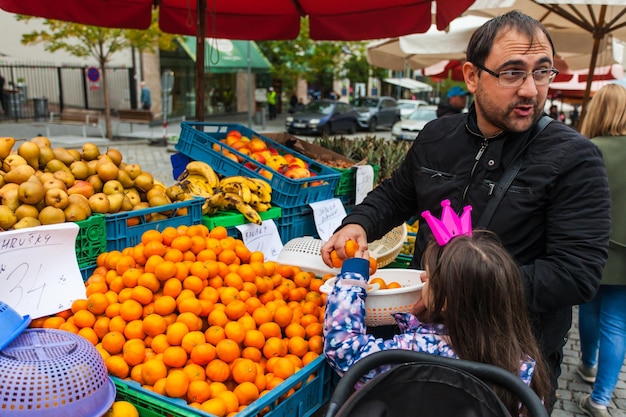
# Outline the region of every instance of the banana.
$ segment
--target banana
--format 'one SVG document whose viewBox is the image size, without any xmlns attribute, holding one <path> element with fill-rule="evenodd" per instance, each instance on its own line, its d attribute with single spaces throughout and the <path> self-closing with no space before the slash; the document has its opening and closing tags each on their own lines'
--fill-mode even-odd
<svg viewBox="0 0 626 417">
<path fill-rule="evenodd" d="M 220 184 L 219 189 L 226 193 L 231 193 L 239 195 L 243 200 L 244 202 L 249 203 L 251 200 L 251 195 L 252 193 L 250 189 L 245 183 L 241 182 L 230 182 L 225 184 Z"/>
<path fill-rule="evenodd" d="M 244 176 L 238 175 L 239 176 L 234 176 L 226 177 L 220 180 L 220 186 L 223 186 L 230 183 L 242 183 L 247 185 L 251 190 L 251 191 L 256 192 L 259 187 L 259 185 L 254 182 L 249 178 Z"/>
<path fill-rule="evenodd" d="M 196 182 L 192 180 L 185 180 L 180 183 L 184 191 L 191 194 L 201 197 L 207 198 L 213 195 L 213 190 L 209 189 L 203 187 L 201 183 Z"/>
<path fill-rule="evenodd" d="M 272 190 L 272 189 L 269 183 L 265 181 L 258 178 L 249 178 L 250 181 L 253 182 L 258 185 L 258 186 L 262 191 L 264 193 L 271 194 Z"/>
<path fill-rule="evenodd" d="M 207 198 L 208 205 L 211 207 L 216 209 L 216 211 L 221 209 L 222 210 L 228 207 L 229 203 L 230 202 L 226 200 L 226 194 L 222 192 L 218 192 L 213 195 Z"/>
<path fill-rule="evenodd" d="M 258 212 L 265 212 L 269 210 L 272 207 L 270 203 L 262 202 L 258 202 L 260 203 L 252 204 L 250 205 Z"/>
<path fill-rule="evenodd" d="M 204 162 L 200 161 L 190 161 L 186 166 L 186 171 L 191 175 L 199 175 L 205 177 L 208 181 L 212 189 L 218 187 L 220 181 L 218 175 L 210 165 Z"/>
<path fill-rule="evenodd" d="M 240 196 L 230 193 L 226 193 L 225 196 L 226 200 L 232 205 L 240 212 L 242 213 L 247 220 L 253 223 L 260 225 L 262 224 L 262 220 L 258 212 L 248 204 L 243 201 Z"/>
</svg>

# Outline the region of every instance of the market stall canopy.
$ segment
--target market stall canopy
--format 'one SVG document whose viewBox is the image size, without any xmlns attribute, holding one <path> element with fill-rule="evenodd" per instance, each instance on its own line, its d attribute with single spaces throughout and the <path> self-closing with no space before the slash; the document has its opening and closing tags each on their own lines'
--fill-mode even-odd
<svg viewBox="0 0 626 417">
<path fill-rule="evenodd" d="M 428 92 L 432 91 L 432 87 L 428 84 L 409 78 L 389 78 L 382 80 L 387 83 L 405 88 L 413 92 Z"/>
<path fill-rule="evenodd" d="M 271 65 L 253 41 L 250 45 L 250 64 L 248 67 L 248 41 L 206 38 L 205 47 L 205 57 L 204 64 L 205 72 L 210 73 L 229 73 L 235 71 L 247 71 L 249 67 L 251 72 L 258 73 L 262 73 L 269 72 Z M 196 39 L 186 35 L 181 45 L 183 49 L 194 62 L 196 61 Z"/>
<path fill-rule="evenodd" d="M 0 0 L 0 8 L 9 12 L 103 27 L 147 29 L 151 22 L 153 9 L 158 8 L 160 28 L 165 32 L 184 35 L 197 35 L 197 11 L 199 5 L 206 8 L 205 19 L 206 36 L 240 40 L 267 40 L 294 39 L 299 35 L 301 18 L 308 16 L 311 39 L 320 40 L 363 40 L 397 36 L 427 31 L 433 21 L 442 30 L 470 6 L 475 0 L 370 0 L 348 1 L 290 0 L 229 0 L 225 1 L 187 0 L 75 0 L 52 1 L 47 0 Z"/>
<path fill-rule="evenodd" d="M 583 99 L 589 76 L 588 71 L 584 70 L 582 71 L 575 71 L 572 73 L 573 77 L 569 81 L 553 82 L 549 85 L 549 96 L 564 98 L 574 98 Z M 611 66 L 596 68 L 590 90 L 592 95 L 603 86 L 621 79 L 624 74 L 623 66 L 615 64 Z"/>
</svg>

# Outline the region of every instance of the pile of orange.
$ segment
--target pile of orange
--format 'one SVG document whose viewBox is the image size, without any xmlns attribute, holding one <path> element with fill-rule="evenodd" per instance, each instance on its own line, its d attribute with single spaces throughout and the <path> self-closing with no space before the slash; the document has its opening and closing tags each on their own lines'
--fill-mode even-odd
<svg viewBox="0 0 626 417">
<path fill-rule="evenodd" d="M 79 334 L 94 344 L 103 357 L 110 375 L 135 380 L 144 388 L 169 397 L 184 399 L 192 406 L 219 417 L 235 414 L 314 360 L 322 351 L 322 331 L 325 297 L 319 290 L 324 280 L 296 267 L 265 260 L 263 253 L 250 251 L 241 240 L 228 236 L 226 228 L 219 226 L 209 231 L 203 224 L 146 232 L 137 246 L 104 253 L 97 258 L 97 267 L 86 283 L 86 299 L 76 300 L 70 310 L 32 321 L 31 327 L 57 328 Z"/>
</svg>

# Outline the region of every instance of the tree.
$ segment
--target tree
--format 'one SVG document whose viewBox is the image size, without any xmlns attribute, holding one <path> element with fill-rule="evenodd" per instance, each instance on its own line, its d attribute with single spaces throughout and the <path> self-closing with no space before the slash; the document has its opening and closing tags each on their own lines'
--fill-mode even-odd
<svg viewBox="0 0 626 417">
<path fill-rule="evenodd" d="M 119 51 L 134 47 L 140 50 L 158 47 L 164 49 L 172 48 L 174 36 L 163 34 L 158 27 L 156 16 L 154 13 L 151 27 L 144 31 L 105 28 L 47 19 L 42 22 L 48 30 L 36 31 L 23 35 L 22 44 L 28 44 L 43 43 L 45 50 L 52 52 L 63 50 L 77 57 L 92 57 L 96 60 L 101 71 L 105 108 L 106 134 L 107 138 L 112 139 L 112 127 L 110 113 L 110 101 L 106 69 L 112 55 Z M 28 21 L 34 17 L 19 15 L 15 17 L 19 21 Z"/>
</svg>

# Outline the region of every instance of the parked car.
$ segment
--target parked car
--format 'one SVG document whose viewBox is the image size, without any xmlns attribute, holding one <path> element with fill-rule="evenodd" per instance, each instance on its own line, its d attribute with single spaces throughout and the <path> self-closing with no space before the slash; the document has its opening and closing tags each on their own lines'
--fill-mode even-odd
<svg viewBox="0 0 626 417">
<path fill-rule="evenodd" d="M 406 119 L 407 117 L 421 106 L 428 105 L 427 101 L 421 100 L 417 100 L 401 99 L 397 101 L 398 107 L 400 108 L 401 118 Z"/>
<path fill-rule="evenodd" d="M 361 128 L 374 132 L 377 130 L 378 126 L 387 126 L 392 127 L 394 123 L 401 119 L 400 110 L 395 99 L 387 96 L 379 97 L 361 97 L 354 100 L 353 106 L 358 113 L 358 123 Z"/>
<path fill-rule="evenodd" d="M 358 114 L 348 103 L 324 99 L 322 100 L 315 100 L 306 105 L 304 109 L 286 117 L 285 122 L 286 129 L 289 133 L 296 134 L 330 134 L 341 131 L 347 132 L 352 134 L 356 132 L 358 126 L 357 121 Z"/>
<path fill-rule="evenodd" d="M 437 107 L 435 106 L 421 106 L 416 110 L 410 114 L 408 118 L 400 121 L 393 125 L 391 134 L 394 139 L 399 140 L 415 140 L 425 125 L 432 120 L 438 118 L 436 113 Z"/>
</svg>

